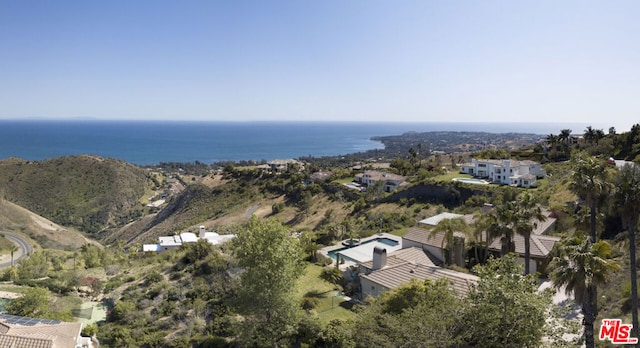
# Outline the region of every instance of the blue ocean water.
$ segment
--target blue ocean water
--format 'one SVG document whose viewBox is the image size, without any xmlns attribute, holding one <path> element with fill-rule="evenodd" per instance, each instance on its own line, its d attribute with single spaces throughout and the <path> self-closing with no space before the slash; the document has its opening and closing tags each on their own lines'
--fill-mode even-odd
<svg viewBox="0 0 640 348">
<path fill-rule="evenodd" d="M 30 160 L 38 160 L 76 154 L 90 154 L 119 159 L 142 165 L 156 164 L 162 162 L 195 162 L 212 163 L 221 161 L 258 160 L 270 160 L 278 158 L 297 158 L 303 156 L 332 156 L 358 152 L 384 147 L 381 143 L 369 139 L 374 136 L 397 135 L 410 131 L 422 132 L 431 131 L 482 131 L 498 133 L 513 132 L 544 134 L 555 133 L 572 125 L 515 123 L 511 124 L 483 123 L 379 123 L 279 122 L 189 122 L 167 121 L 123 121 L 33 120 L 29 121 L 3 120 L 0 124 L 0 158 L 17 157 Z M 574 125 L 574 130 L 582 131 L 587 125 Z"/>
</svg>

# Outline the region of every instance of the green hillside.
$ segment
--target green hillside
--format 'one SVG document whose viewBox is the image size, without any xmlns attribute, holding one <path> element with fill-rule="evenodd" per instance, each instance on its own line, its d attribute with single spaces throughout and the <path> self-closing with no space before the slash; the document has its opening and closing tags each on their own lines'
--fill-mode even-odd
<svg viewBox="0 0 640 348">
<path fill-rule="evenodd" d="M 88 233 L 97 232 L 109 226 L 115 226 L 139 217 L 143 211 L 139 201 L 143 195 L 148 184 L 147 173 L 144 169 L 118 160 L 86 155 L 80 155 L 37 161 L 28 161 L 20 159 L 7 159 L 0 162 L 0 191 L 5 199 L 28 209 L 59 224 L 76 227 Z"/>
</svg>

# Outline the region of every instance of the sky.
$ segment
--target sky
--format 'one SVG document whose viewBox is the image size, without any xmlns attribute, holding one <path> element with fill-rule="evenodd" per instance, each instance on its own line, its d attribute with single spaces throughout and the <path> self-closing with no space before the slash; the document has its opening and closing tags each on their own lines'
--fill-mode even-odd
<svg viewBox="0 0 640 348">
<path fill-rule="evenodd" d="M 550 1 L 441 0 L 395 1 L 366 0 L 226 1 L 98 1 L 0 0 L 0 119 L 81 118 L 155 120 L 224 120 L 228 121 L 291 120 L 425 122 L 578 122 L 612 126 L 624 131 L 640 121 L 640 1 Z"/>
</svg>

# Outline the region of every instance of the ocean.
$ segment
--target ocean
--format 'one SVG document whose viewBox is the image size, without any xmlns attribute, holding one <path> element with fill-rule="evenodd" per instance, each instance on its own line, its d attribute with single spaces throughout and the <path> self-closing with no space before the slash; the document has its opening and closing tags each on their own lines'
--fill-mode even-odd
<svg viewBox="0 0 640 348">
<path fill-rule="evenodd" d="M 10 120 L 0 120 L 0 159 L 15 157 L 31 160 L 41 160 L 55 157 L 80 154 L 89 154 L 118 159 L 141 165 L 157 164 L 161 162 L 195 162 L 211 163 L 225 161 L 286 159 L 307 156 L 319 157 L 341 155 L 374 149 L 383 148 L 383 144 L 370 140 L 374 136 L 397 135 L 410 131 L 422 132 L 433 131 L 481 131 L 497 133 L 514 132 L 540 134 L 559 133 L 560 129 L 569 128 L 581 133 L 587 125 L 520 123 L 505 124 L 491 123 L 366 123 L 344 122 L 207 122 L 143 121 L 32 120 L 28 121 Z"/>
</svg>

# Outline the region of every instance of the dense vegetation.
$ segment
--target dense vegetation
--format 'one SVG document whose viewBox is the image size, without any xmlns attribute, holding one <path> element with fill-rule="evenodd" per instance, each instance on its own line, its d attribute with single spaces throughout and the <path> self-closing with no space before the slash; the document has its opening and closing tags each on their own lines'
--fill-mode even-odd
<svg viewBox="0 0 640 348">
<path fill-rule="evenodd" d="M 346 237 L 364 237 L 381 231 L 402 235 L 416 221 L 446 210 L 461 213 L 477 213 L 485 203 L 494 204 L 496 212 L 513 212 L 495 216 L 496 237 L 505 240 L 504 255 L 511 251 L 509 236 L 531 232 L 523 221 L 537 214 L 526 201 L 540 202 L 558 218 L 555 234 L 566 238 L 552 267 L 558 269 L 575 254 L 594 255 L 612 262 L 599 281 L 584 281 L 575 293 L 591 323 L 609 315 L 630 321 L 637 301 L 632 254 L 636 209 L 640 204 L 633 179 L 640 174 L 620 172 L 605 162 L 612 155 L 637 160 L 639 150 L 636 133 L 592 132 L 588 128 L 580 139 L 571 141 L 548 137 L 546 142 L 518 149 L 479 149 L 475 153 L 429 154 L 413 134 L 407 135 L 412 143 L 394 157 L 385 171 L 408 175 L 408 186 L 390 194 L 374 186 L 361 193 L 343 186 L 362 170 L 346 158 L 315 160 L 304 168 L 294 166 L 280 175 L 259 171 L 253 163 L 226 163 L 222 165 L 164 163 L 150 172 L 115 160 L 79 156 L 36 162 L 11 159 L 0 162 L 0 184 L 6 199 L 23 205 L 59 223 L 77 226 L 88 232 L 100 232 L 100 238 L 111 245 L 106 248 L 87 244 L 76 251 L 39 250 L 1 276 L 24 288 L 25 299 L 8 308 L 16 314 L 69 320 L 81 297 L 103 300 L 110 308 L 109 316 L 96 332 L 104 347 L 306 346 L 310 347 L 411 346 L 495 346 L 526 347 L 564 345 L 545 319 L 552 317 L 554 325 L 573 326 L 551 312 L 548 293 L 537 293 L 534 275 L 520 276 L 523 272 L 509 256 L 496 260 L 470 257 L 463 265 L 449 267 L 477 274 L 483 279 L 465 300 L 455 297 L 442 282 L 414 282 L 359 307 L 340 300 L 340 307 L 322 307 L 322 301 L 334 300 L 324 286 L 352 294 L 354 290 L 331 268 L 319 268 L 327 262 L 316 250 Z M 471 157 L 534 159 L 545 161 L 549 176 L 531 190 L 490 185 L 476 186 L 450 181 L 457 173 L 455 165 Z M 200 224 L 240 236 L 233 244 L 219 248 L 200 242 L 158 255 L 135 252 L 141 242 L 155 242 L 157 236 L 192 230 Z M 299 293 L 299 281 L 312 266 L 323 286 Z M 144 207 L 143 195 L 167 198 L 161 207 Z M 566 273 L 550 272 L 558 284 L 576 274 L 570 267 Z M 319 169 L 332 172 L 330 178 L 313 180 L 311 174 Z M 299 238 L 289 237 L 292 232 L 302 232 Z M 372 169 L 376 163 L 363 164 Z"/>
<path fill-rule="evenodd" d="M 0 185 L 3 197 L 8 200 L 60 224 L 77 227 L 87 232 L 97 232 L 105 228 L 121 225 L 139 217 L 142 213 L 139 201 L 148 185 L 147 172 L 139 167 L 120 161 L 93 156 L 83 155 L 57 158 L 40 161 L 28 161 L 17 159 L 7 159 L 0 162 Z"/>
</svg>

